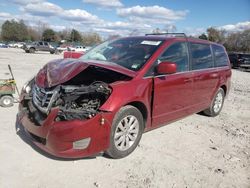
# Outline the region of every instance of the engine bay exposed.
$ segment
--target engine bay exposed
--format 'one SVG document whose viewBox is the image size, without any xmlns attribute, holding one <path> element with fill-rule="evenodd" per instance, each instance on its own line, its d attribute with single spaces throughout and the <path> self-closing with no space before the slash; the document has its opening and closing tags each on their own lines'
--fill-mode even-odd
<svg viewBox="0 0 250 188">
<path fill-rule="evenodd" d="M 99 107 L 106 101 L 109 96 L 111 92 L 111 90 L 106 83 L 102 82 L 95 82 L 88 86 L 62 86 L 62 92 L 59 100 L 57 100 L 56 106 L 60 106 L 60 110 L 58 116 L 61 120 L 86 119 L 90 118 L 94 116 L 95 116 L 98 111 Z"/>
<path fill-rule="evenodd" d="M 50 88 L 44 88 L 40 87 L 36 84 L 34 80 L 30 83 L 31 91 L 26 98 L 27 104 L 29 108 L 30 113 L 30 117 L 36 122 L 40 122 L 44 120 L 49 114 L 52 108 L 59 108 L 58 114 L 55 121 L 66 121 L 78 119 L 79 120 L 89 119 L 95 116 L 99 112 L 99 108 L 103 105 L 110 95 L 112 91 L 111 87 L 107 84 L 117 81 L 130 79 L 129 77 L 120 73 L 102 68 L 93 66 L 91 66 L 82 72 L 66 82 Z"/>
<path fill-rule="evenodd" d="M 74 86 L 76 85 L 59 85 L 54 88 L 47 90 L 40 88 L 36 85 L 34 85 L 32 95 L 33 102 L 34 106 L 38 108 L 43 114 L 49 114 L 51 108 L 55 107 L 59 107 L 59 111 L 57 119 L 58 121 L 63 120 L 83 119 L 87 119 L 92 117 L 96 115 L 98 109 L 106 100 L 110 94 L 111 90 L 106 83 L 98 81 L 93 83 L 88 86 L 84 85 Z"/>
</svg>

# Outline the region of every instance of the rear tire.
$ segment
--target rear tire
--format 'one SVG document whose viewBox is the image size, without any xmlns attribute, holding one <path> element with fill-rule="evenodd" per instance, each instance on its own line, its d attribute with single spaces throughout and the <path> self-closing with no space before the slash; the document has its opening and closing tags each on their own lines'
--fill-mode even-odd
<svg viewBox="0 0 250 188">
<path fill-rule="evenodd" d="M 205 114 L 211 117 L 215 117 L 215 116 L 219 115 L 219 114 L 221 111 L 223 107 L 224 102 L 225 94 L 224 90 L 221 88 L 219 88 L 215 95 L 209 108 L 203 111 L 204 113 Z"/>
<path fill-rule="evenodd" d="M 105 152 L 108 155 L 112 158 L 116 159 L 125 157 L 127 156 L 134 151 L 138 144 L 141 138 L 144 128 L 144 122 L 143 117 L 141 113 L 138 109 L 133 106 L 129 105 L 122 107 L 117 113 L 114 118 L 111 129 L 110 141 L 110 145 L 109 149 Z"/>
<path fill-rule="evenodd" d="M 14 100 L 12 96 L 6 95 L 4 97 L 3 95 L 0 99 L 0 106 L 5 107 L 9 107 L 13 106 Z"/>
<path fill-rule="evenodd" d="M 34 48 L 30 48 L 29 51 L 31 53 L 35 53 L 35 49 Z"/>
</svg>

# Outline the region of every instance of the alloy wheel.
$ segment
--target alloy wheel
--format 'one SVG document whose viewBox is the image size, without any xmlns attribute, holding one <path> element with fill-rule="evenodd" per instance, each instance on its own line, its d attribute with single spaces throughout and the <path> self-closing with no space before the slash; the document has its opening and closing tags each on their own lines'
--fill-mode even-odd
<svg viewBox="0 0 250 188">
<path fill-rule="evenodd" d="M 213 108 L 215 113 L 218 113 L 220 110 L 222 106 L 223 102 L 223 94 L 220 92 L 219 92 L 216 97 L 215 99 Z"/>
<path fill-rule="evenodd" d="M 135 142 L 138 136 L 139 130 L 139 123 L 138 119 L 134 116 L 133 115 L 129 115 L 125 117 L 118 123 L 118 125 L 115 130 L 114 139 L 115 146 L 118 150 L 123 151 L 128 150 Z"/>
</svg>

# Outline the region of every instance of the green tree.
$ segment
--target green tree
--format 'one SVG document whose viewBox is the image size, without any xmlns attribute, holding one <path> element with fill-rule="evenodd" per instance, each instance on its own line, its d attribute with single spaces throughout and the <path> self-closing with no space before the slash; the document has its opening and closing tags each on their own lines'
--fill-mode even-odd
<svg viewBox="0 0 250 188">
<path fill-rule="evenodd" d="M 226 34 L 225 30 L 219 30 L 212 27 L 211 27 L 207 29 L 208 36 L 208 40 L 210 40 L 210 41 L 219 43 L 223 44 L 225 41 L 225 32 Z"/>
<path fill-rule="evenodd" d="M 70 36 L 70 41 L 75 42 L 81 42 L 82 40 L 82 36 L 81 35 L 77 30 L 73 29 L 72 30 Z"/>
<path fill-rule="evenodd" d="M 63 30 L 58 32 L 57 34 L 59 39 L 62 40 L 70 41 L 71 40 L 71 36 L 69 35 L 71 35 L 71 31 L 67 29 L 65 29 Z"/>
<path fill-rule="evenodd" d="M 56 34 L 54 30 L 50 29 L 45 29 L 42 35 L 44 41 L 51 42 L 57 41 L 56 40 Z"/>
<path fill-rule="evenodd" d="M 206 34 L 204 33 L 202 34 L 198 37 L 199 39 L 208 40 L 208 38 Z"/>
<path fill-rule="evenodd" d="M 8 20 L 4 22 L 2 26 L 1 36 L 4 41 L 23 41 L 28 40 L 28 31 L 27 27 L 22 19 L 18 22 L 19 21 L 12 20 L 10 21 Z"/>
</svg>

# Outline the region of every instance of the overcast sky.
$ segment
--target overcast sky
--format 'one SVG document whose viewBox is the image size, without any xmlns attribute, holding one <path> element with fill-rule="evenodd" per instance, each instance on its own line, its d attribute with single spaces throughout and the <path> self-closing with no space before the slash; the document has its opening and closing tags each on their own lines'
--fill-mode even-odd
<svg viewBox="0 0 250 188">
<path fill-rule="evenodd" d="M 49 0 L 0 0 L 0 21 L 2 22 L 8 19 L 23 19 L 28 25 L 35 25 L 40 21 L 48 24 L 53 29 L 58 31 L 68 28 L 75 28 L 82 32 L 89 31 L 93 31 L 105 36 L 114 34 L 127 35 L 132 32 L 139 33 L 150 33 L 153 29 L 158 28 L 170 31 L 176 29 L 177 32 L 184 32 L 195 35 L 204 32 L 207 28 L 212 26 L 225 29 L 231 31 L 239 31 L 247 28 L 250 29 L 250 0 L 211 0 L 207 1 L 189 0 L 134 0 L 132 1 L 126 0 Z"/>
</svg>

